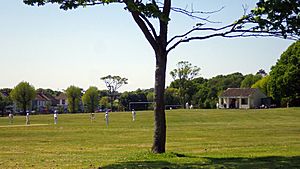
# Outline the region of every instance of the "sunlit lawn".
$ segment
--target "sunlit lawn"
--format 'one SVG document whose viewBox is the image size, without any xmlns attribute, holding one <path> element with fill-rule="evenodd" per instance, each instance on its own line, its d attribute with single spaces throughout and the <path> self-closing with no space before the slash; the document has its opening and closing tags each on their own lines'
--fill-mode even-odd
<svg viewBox="0 0 300 169">
<path fill-rule="evenodd" d="M 0 168 L 120 168 L 202 168 L 300 168 L 300 108 L 291 108 L 289 109 L 242 110 L 177 110 L 167 111 L 167 153 L 162 155 L 154 155 L 149 152 L 152 144 L 153 130 L 153 111 L 137 112 L 137 120 L 133 123 L 129 112 L 111 113 L 109 127 L 105 126 L 104 114 L 97 112 L 95 121 L 91 122 L 88 114 L 60 114 L 57 126 L 53 124 L 53 115 L 39 115 L 31 116 L 31 125 L 25 127 L 25 116 L 15 116 L 14 123 L 10 125 L 7 117 L 0 117 Z"/>
</svg>

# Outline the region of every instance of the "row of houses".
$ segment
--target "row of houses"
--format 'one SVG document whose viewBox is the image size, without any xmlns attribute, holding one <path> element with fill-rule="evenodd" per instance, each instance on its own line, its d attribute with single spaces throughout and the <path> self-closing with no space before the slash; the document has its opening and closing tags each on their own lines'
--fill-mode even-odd
<svg viewBox="0 0 300 169">
<path fill-rule="evenodd" d="M 67 108 L 67 97 L 65 93 L 61 93 L 57 96 L 53 96 L 49 94 L 47 94 L 43 92 L 37 92 L 36 96 L 32 103 L 32 109 L 37 111 L 40 112 L 47 112 L 51 111 L 56 108 L 59 107 L 63 108 L 63 110 L 66 110 Z"/>
<path fill-rule="evenodd" d="M 63 111 L 67 111 L 67 107 L 68 105 L 67 101 L 67 97 L 65 93 L 61 93 L 57 96 L 53 96 L 42 91 L 38 91 L 36 94 L 35 98 L 32 102 L 31 110 L 29 111 L 44 113 L 51 112 L 59 108 Z M 20 112 L 21 110 L 17 107 L 15 103 L 11 104 L 13 105 L 6 106 L 5 110 L 8 112 Z M 10 94 L 4 91 L 1 91 L 0 94 L 1 95 L 5 97 L 8 97 L 9 95 Z"/>
</svg>

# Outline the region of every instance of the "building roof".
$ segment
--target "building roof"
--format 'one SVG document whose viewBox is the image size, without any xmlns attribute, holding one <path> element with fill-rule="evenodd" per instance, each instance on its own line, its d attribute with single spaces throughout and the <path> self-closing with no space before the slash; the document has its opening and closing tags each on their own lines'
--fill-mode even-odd
<svg viewBox="0 0 300 169">
<path fill-rule="evenodd" d="M 248 97 L 252 95 L 257 92 L 260 92 L 259 89 L 255 88 L 229 88 L 223 92 L 220 96 L 221 97 Z"/>
<path fill-rule="evenodd" d="M 65 93 L 61 93 L 55 98 L 58 100 L 67 100 L 67 97 Z"/>
<path fill-rule="evenodd" d="M 36 100 L 45 101 L 49 101 L 51 100 L 42 93 L 37 93 L 35 99 Z"/>
</svg>

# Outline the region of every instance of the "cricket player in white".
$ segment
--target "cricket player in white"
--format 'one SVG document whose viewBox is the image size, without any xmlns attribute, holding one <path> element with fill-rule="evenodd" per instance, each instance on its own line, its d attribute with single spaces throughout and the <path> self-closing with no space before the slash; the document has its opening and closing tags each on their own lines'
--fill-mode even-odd
<svg viewBox="0 0 300 169">
<path fill-rule="evenodd" d="M 136 115 L 136 113 L 134 109 L 132 109 L 132 120 L 135 121 Z"/>
<path fill-rule="evenodd" d="M 190 103 L 186 102 L 186 109 L 187 109 L 191 108 L 189 106 L 189 104 Z"/>
<path fill-rule="evenodd" d="M 26 115 L 25 119 L 26 117 L 26 125 L 29 125 L 30 123 L 29 111 L 28 113 L 27 111 Z"/>
<path fill-rule="evenodd" d="M 56 109 L 54 112 L 54 124 L 57 124 L 58 120 L 58 115 Z"/>
<path fill-rule="evenodd" d="M 92 123 L 94 119 L 95 121 L 95 113 L 93 111 L 90 115 L 90 119 Z"/>
<path fill-rule="evenodd" d="M 12 112 L 10 112 L 8 117 L 9 117 L 10 124 L 14 123 L 13 122 L 13 120 L 14 116 Z"/>
<path fill-rule="evenodd" d="M 105 113 L 105 119 L 107 128 L 109 124 L 109 118 L 108 109 Z"/>
</svg>

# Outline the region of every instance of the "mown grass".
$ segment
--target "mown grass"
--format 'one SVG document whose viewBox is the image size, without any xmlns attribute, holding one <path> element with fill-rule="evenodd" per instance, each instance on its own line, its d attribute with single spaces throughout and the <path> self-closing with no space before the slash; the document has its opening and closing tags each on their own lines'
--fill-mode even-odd
<svg viewBox="0 0 300 169">
<path fill-rule="evenodd" d="M 53 115 L 41 115 L 31 116 L 31 126 L 17 126 L 25 124 L 25 118 L 21 116 L 16 116 L 12 125 L 9 122 L 7 117 L 0 117 L 0 168 L 120 168 L 202 168 L 300 168 L 300 108 L 290 108 L 288 109 L 240 110 L 177 110 L 167 111 L 167 153 L 160 155 L 153 154 L 149 152 L 152 143 L 153 127 L 153 111 L 137 112 L 137 120 L 132 122 L 130 112 L 111 113 L 109 127 L 105 126 L 104 114 L 96 114 L 96 120 L 91 122 L 88 114 L 60 114 L 57 126 L 53 124 Z M 33 124 L 48 124 L 39 126 Z"/>
</svg>

